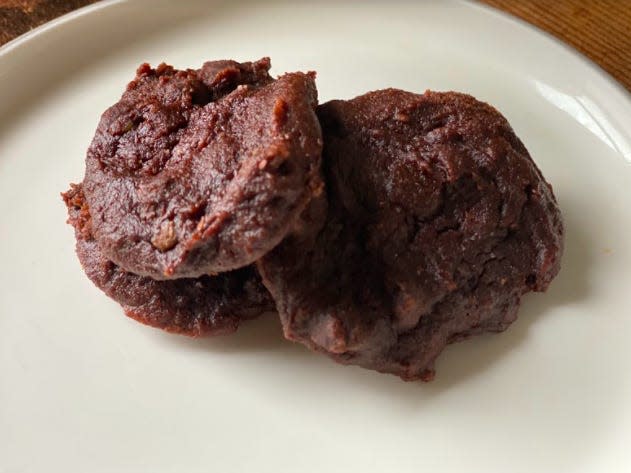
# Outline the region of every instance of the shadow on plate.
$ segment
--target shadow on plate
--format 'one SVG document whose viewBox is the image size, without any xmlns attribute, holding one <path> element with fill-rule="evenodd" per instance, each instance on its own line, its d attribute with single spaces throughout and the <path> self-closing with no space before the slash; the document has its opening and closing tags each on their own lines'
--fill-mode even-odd
<svg viewBox="0 0 631 473">
<path fill-rule="evenodd" d="M 589 274 L 594 254 L 594 246 L 582 230 L 578 220 L 573 218 L 570 212 L 565 211 L 565 246 L 561 271 L 546 293 L 532 293 L 524 295 L 517 319 L 505 332 L 498 334 L 484 334 L 447 347 L 436 361 L 436 379 L 429 383 L 403 383 L 412 386 L 410 390 L 396 390 L 403 396 L 412 401 L 422 393 L 422 397 L 439 395 L 472 377 L 478 376 L 490 368 L 494 363 L 499 362 L 526 340 L 531 327 L 549 314 L 552 309 L 563 306 L 577 304 L 589 296 Z M 369 379 L 370 389 L 380 389 L 380 384 L 377 379 Z M 421 388 L 416 391 L 415 385 Z"/>
<path fill-rule="evenodd" d="M 257 352 L 264 354 L 281 351 L 288 356 L 288 360 L 293 361 L 293 357 L 304 354 L 309 356 L 310 352 L 299 345 L 285 340 L 282 334 L 282 328 L 277 313 L 270 312 L 262 315 L 256 319 L 243 322 L 237 331 L 231 335 L 193 339 L 182 336 L 175 336 L 161 332 L 160 335 L 164 337 L 164 343 L 176 345 L 178 349 L 189 350 L 201 350 L 221 354 Z"/>
<path fill-rule="evenodd" d="M 406 383 L 391 375 L 375 373 L 353 366 L 347 367 L 335 364 L 320 355 L 313 354 L 303 346 L 283 340 L 281 325 L 275 313 L 266 314 L 255 320 L 244 323 L 237 333 L 230 336 L 193 340 L 165 335 L 165 343 L 175 344 L 180 350 L 201 350 L 222 354 L 255 352 L 271 358 L 270 363 L 281 365 L 300 365 L 299 371 L 317 370 L 313 375 L 321 381 L 321 375 L 330 379 L 331 385 L 338 383 L 357 383 L 364 388 L 390 396 L 399 397 L 415 404 L 428 397 L 437 396 L 457 385 L 484 372 L 518 346 L 527 338 L 529 329 L 555 307 L 578 303 L 589 294 L 588 276 L 592 255 L 589 250 L 594 246 L 587 240 L 578 223 L 565 211 L 566 239 L 561 271 L 546 294 L 528 294 L 524 297 L 517 321 L 504 333 L 483 335 L 449 346 L 436 362 L 437 373 L 435 380 L 430 383 L 415 382 Z"/>
</svg>

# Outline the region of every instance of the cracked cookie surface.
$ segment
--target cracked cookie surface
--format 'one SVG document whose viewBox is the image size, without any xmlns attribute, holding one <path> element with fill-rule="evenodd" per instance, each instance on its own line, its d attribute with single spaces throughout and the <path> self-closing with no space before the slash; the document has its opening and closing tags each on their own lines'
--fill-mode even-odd
<svg viewBox="0 0 631 473">
<path fill-rule="evenodd" d="M 117 103 L 104 112 L 86 157 L 86 170 L 83 187 L 92 217 L 92 231 L 105 257 L 127 271 L 157 279 L 188 278 L 231 270 L 249 265 L 280 242 L 314 193 L 322 187 L 320 175 L 321 131 L 315 112 L 317 97 L 313 73 L 288 73 L 275 80 L 269 76 L 270 61 L 265 58 L 255 62 L 214 61 L 205 63 L 199 70 L 178 70 L 163 64 L 154 69 L 144 63 Z"/>
<path fill-rule="evenodd" d="M 264 282 L 276 301 L 286 337 L 330 355 L 334 360 L 398 375 L 404 379 L 433 379 L 435 359 L 447 344 L 483 332 L 504 330 L 516 318 L 521 296 L 528 291 L 544 291 L 559 270 L 563 234 L 562 217 L 551 189 L 504 117 L 492 107 L 465 94 L 428 92 L 420 95 L 393 89 L 372 92 L 348 101 L 332 100 L 317 109 L 324 133 L 323 164 L 329 198 L 314 200 L 291 235 L 257 263 Z"/>
</svg>

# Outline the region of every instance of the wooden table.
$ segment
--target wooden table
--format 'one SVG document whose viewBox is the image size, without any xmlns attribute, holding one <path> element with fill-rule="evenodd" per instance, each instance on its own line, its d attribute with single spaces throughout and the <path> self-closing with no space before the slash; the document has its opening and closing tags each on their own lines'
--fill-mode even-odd
<svg viewBox="0 0 631 473">
<path fill-rule="evenodd" d="M 598 64 L 631 91 L 631 0 L 480 0 L 482 2 L 515 15 L 554 35 L 573 46 Z M 36 26 L 79 7 L 95 2 L 95 0 L 0 0 L 0 45 Z"/>
</svg>

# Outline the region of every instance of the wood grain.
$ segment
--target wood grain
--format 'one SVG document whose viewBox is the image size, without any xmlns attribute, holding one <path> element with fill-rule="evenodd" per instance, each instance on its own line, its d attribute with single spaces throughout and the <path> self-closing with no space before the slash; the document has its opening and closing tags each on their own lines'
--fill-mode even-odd
<svg viewBox="0 0 631 473">
<path fill-rule="evenodd" d="M 631 90 L 631 0 L 520 0 L 482 0 L 482 2 L 512 14 L 548 32 L 577 49 L 603 68 L 629 90 Z"/>
<path fill-rule="evenodd" d="M 631 0 L 480 0 L 480 2 L 510 13 L 550 33 L 574 47 L 598 64 L 631 91 Z M 80 7 L 95 2 L 95 0 L 0 0 L 0 44 L 3 44 L 19 35 L 56 17 Z"/>
<path fill-rule="evenodd" d="M 0 0 L 0 45 L 50 20 L 81 7 L 96 2 L 93 0 Z"/>
</svg>

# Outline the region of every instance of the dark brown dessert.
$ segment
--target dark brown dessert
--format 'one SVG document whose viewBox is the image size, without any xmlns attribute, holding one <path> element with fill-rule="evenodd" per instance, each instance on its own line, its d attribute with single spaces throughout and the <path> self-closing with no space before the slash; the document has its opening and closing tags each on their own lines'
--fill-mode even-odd
<svg viewBox="0 0 631 473">
<path fill-rule="evenodd" d="M 320 178 L 321 132 L 315 113 L 317 97 L 313 74 L 290 73 L 273 80 L 268 73 L 271 62 L 267 58 L 251 63 L 224 61 L 207 62 L 200 70 L 176 70 L 164 64 L 155 69 L 142 65 L 120 100 L 104 113 L 87 154 L 83 187 L 92 217 L 92 232 L 104 257 L 127 271 L 156 279 L 187 278 L 227 271 L 248 265 L 278 244 L 311 198 L 323 185 Z"/>
<path fill-rule="evenodd" d="M 204 276 L 194 279 L 185 278 L 166 281 L 158 281 L 124 271 L 105 257 L 92 235 L 90 210 L 84 198 L 81 185 L 75 185 L 63 195 L 69 214 L 69 222 L 75 229 L 77 254 L 85 272 L 95 285 L 121 305 L 128 316 L 142 323 L 168 331 L 195 337 L 200 336 L 225 334 L 234 332 L 242 320 L 253 318 L 266 311 L 273 310 L 273 303 L 252 266 L 214 276 Z"/>
<path fill-rule="evenodd" d="M 559 270 L 563 231 L 560 212 L 551 189 L 504 117 L 490 106 L 464 94 L 428 92 L 421 95 L 390 89 L 369 93 L 349 101 L 332 101 L 321 106 L 318 113 L 325 134 L 323 163 L 328 195 L 328 212 L 324 198 L 314 201 L 291 236 L 256 263 L 265 283 L 277 303 L 286 338 L 300 342 L 341 362 L 395 374 L 406 380 L 432 380 L 435 359 L 447 344 L 479 333 L 503 331 L 515 320 L 521 296 L 530 291 L 544 291 Z"/>
</svg>

